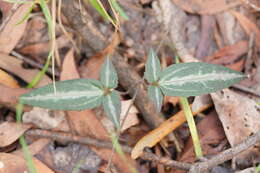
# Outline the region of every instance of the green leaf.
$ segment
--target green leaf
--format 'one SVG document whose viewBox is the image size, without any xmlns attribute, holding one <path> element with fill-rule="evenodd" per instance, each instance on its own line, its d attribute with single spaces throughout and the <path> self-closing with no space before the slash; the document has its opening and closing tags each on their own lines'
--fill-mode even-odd
<svg viewBox="0 0 260 173">
<path fill-rule="evenodd" d="M 113 65 L 110 60 L 111 59 L 107 57 L 104 64 L 103 65 L 101 70 L 100 77 L 101 82 L 105 87 L 110 88 L 116 88 L 118 84 L 118 78 L 117 73 Z"/>
<path fill-rule="evenodd" d="M 217 91 L 228 87 L 235 83 L 236 83 L 245 78 L 244 74 L 227 68 L 222 66 L 218 65 L 197 62 L 195 63 L 187 63 L 175 64 L 168 67 L 162 72 L 160 78 L 159 85 L 165 95 L 172 96 L 184 96 L 184 97 L 201 95 Z"/>
<path fill-rule="evenodd" d="M 160 62 L 155 52 L 151 49 L 148 56 L 148 59 L 145 66 L 145 78 L 149 83 L 153 83 L 157 81 L 158 81 L 159 77 L 159 76 L 161 72 Z"/>
<path fill-rule="evenodd" d="M 102 84 L 99 81 L 91 79 L 75 79 L 71 80 L 56 82 L 56 93 L 54 93 L 54 89 L 52 84 L 36 89 L 29 93 L 22 95 L 20 98 L 21 103 L 39 107 L 57 110 L 77 110 L 90 109 L 98 106 L 101 104 L 103 96 Z"/>
<path fill-rule="evenodd" d="M 112 0 L 110 1 L 112 5 L 112 6 L 120 15 L 121 16 L 126 20 L 129 20 L 129 18 L 124 11 L 117 2 L 116 0 Z"/>
<path fill-rule="evenodd" d="M 111 121 L 112 121 L 118 130 L 120 127 L 120 122 L 121 104 L 120 97 L 117 91 L 112 91 L 112 92 L 105 96 L 105 98 L 103 100 L 103 106 L 104 110 Z"/>
<path fill-rule="evenodd" d="M 158 112 L 162 111 L 161 110 L 163 100 L 163 96 L 162 92 L 160 88 L 156 86 L 150 86 L 152 85 L 148 86 L 148 94 L 151 100 L 153 101 L 157 111 Z"/>
</svg>

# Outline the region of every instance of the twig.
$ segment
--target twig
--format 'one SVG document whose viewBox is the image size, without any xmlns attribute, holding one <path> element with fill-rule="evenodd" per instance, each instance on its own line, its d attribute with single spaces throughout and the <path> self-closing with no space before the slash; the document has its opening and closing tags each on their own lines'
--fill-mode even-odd
<svg viewBox="0 0 260 173">
<path fill-rule="evenodd" d="M 110 141 L 103 141 L 88 137 L 84 137 L 70 134 L 69 133 L 61 132 L 57 132 L 46 130 L 42 130 L 36 129 L 38 130 L 29 130 L 24 134 L 30 136 L 35 136 L 45 138 L 52 138 L 50 139 L 66 142 L 76 142 L 82 144 L 89 145 L 102 148 L 108 148 L 112 149 L 113 145 Z M 146 160 L 155 161 L 163 164 L 169 166 L 174 167 L 180 169 L 188 170 L 191 166 L 191 164 L 170 160 L 166 158 L 162 158 L 155 155 L 151 153 L 145 152 L 144 153 L 142 157 L 142 158 Z M 132 149 L 131 147 L 125 145 L 121 145 L 122 148 L 125 152 L 129 153 L 133 150 Z"/>
<path fill-rule="evenodd" d="M 203 162 L 192 164 L 180 162 L 168 159 L 169 158 L 159 157 L 154 154 L 148 152 L 144 152 L 141 158 L 146 160 L 153 161 L 160 163 L 166 166 L 173 167 L 180 169 L 186 170 L 190 170 L 189 173 L 201 173 L 206 171 L 226 161 L 231 159 L 235 156 L 253 146 L 260 142 L 260 132 L 257 132 L 257 133 L 247 138 L 246 140 L 234 147 L 226 150 L 220 153 L 213 157 L 209 160 Z M 50 138 L 54 140 L 58 140 L 66 142 L 75 142 L 92 146 L 106 148 L 112 148 L 113 146 L 112 142 L 107 141 L 103 141 L 88 137 L 86 137 L 78 136 L 63 132 L 57 132 L 45 130 L 28 130 L 25 135 L 42 137 L 46 138 Z M 130 153 L 132 149 L 132 148 L 126 145 L 121 145 L 123 150 L 128 153 Z"/>
<path fill-rule="evenodd" d="M 211 159 L 207 161 L 201 163 L 197 163 L 192 166 L 189 172 L 190 173 L 203 173 L 208 170 L 226 161 L 231 159 L 235 156 L 253 146 L 260 142 L 260 131 L 255 134 L 249 137 L 243 142 L 232 148 L 226 150 L 220 153 Z"/>
<path fill-rule="evenodd" d="M 43 65 L 41 64 L 39 64 L 32 60 L 26 57 L 15 51 L 11 51 L 11 55 L 12 55 L 21 60 L 25 62 L 34 67 L 41 69 L 43 68 Z M 60 74 L 59 73 L 56 69 L 55 71 L 55 75 L 59 77 Z M 49 74 L 52 74 L 52 71 L 49 67 L 47 71 Z"/>
<path fill-rule="evenodd" d="M 254 90 L 239 84 L 235 84 L 231 86 L 231 87 L 239 90 L 250 94 L 254 95 L 258 97 L 260 97 L 260 93 Z"/>
<path fill-rule="evenodd" d="M 245 65 L 245 73 L 248 74 L 249 74 L 253 61 L 252 59 L 253 49 L 254 44 L 255 40 L 255 33 L 251 33 L 249 39 L 248 47 L 248 51 L 246 60 Z"/>
</svg>

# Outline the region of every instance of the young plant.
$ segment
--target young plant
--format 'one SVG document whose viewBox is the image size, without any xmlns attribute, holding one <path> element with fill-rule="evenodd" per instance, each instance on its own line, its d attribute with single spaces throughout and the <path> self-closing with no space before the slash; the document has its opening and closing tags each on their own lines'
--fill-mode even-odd
<svg viewBox="0 0 260 173">
<path fill-rule="evenodd" d="M 41 88 L 36 89 L 29 93 L 25 94 L 20 97 L 20 103 L 27 104 L 44 108 L 58 110 L 78 110 L 91 109 L 102 105 L 107 115 L 114 124 L 116 128 L 120 128 L 119 118 L 121 111 L 121 105 L 120 98 L 118 93 L 115 89 L 118 84 L 118 79 L 117 74 L 109 58 L 107 58 L 104 63 L 100 74 L 100 80 L 90 79 L 78 79 L 56 82 L 56 92 L 55 92 L 52 84 L 46 86 Z"/>
<path fill-rule="evenodd" d="M 50 109 L 61 110 L 77 110 L 90 109 L 102 105 L 107 115 L 114 124 L 117 129 L 120 129 L 120 122 L 119 118 L 121 110 L 120 98 L 118 93 L 115 89 L 118 84 L 118 79 L 116 71 L 108 57 L 102 67 L 100 75 L 100 80 L 88 79 L 79 79 L 56 82 L 56 92 L 55 92 L 52 84 L 36 89 L 29 93 L 23 95 L 19 98 L 21 103 Z M 196 63 L 190 63 L 174 64 L 161 71 L 160 62 L 155 53 L 151 49 L 145 68 L 145 79 L 149 82 L 148 93 L 158 112 L 161 110 L 164 95 L 171 96 L 180 96 L 185 97 L 192 96 L 196 96 L 213 92 L 223 89 L 245 78 L 244 73 L 237 72 L 222 66 L 198 62 Z"/>
<path fill-rule="evenodd" d="M 162 103 L 164 95 L 173 96 L 180 96 L 180 102 L 186 118 L 190 131 L 193 142 L 195 153 L 197 158 L 203 157 L 202 151 L 194 119 L 188 101 L 186 97 L 191 96 L 195 96 L 210 93 L 227 87 L 241 80 L 245 77 L 242 73 L 234 71 L 224 67 L 216 65 L 204 63 L 189 63 L 179 64 L 179 63 L 172 65 L 161 71 L 160 62 L 155 53 L 151 50 L 149 54 L 148 60 L 146 64 L 145 78 L 149 83 L 148 90 L 148 94 L 153 101 L 156 107 L 157 111 L 161 110 Z M 177 62 L 179 60 L 176 58 Z"/>
<path fill-rule="evenodd" d="M 149 84 L 148 89 L 148 93 L 155 105 L 158 111 L 161 111 L 162 99 L 164 95 L 171 96 L 183 96 L 181 97 L 197 96 L 214 92 L 228 87 L 236 83 L 245 78 L 244 74 L 219 65 L 210 64 L 201 62 L 197 62 L 174 64 L 169 66 L 162 71 L 160 67 L 160 62 L 157 57 L 155 53 L 151 50 L 149 54 L 147 62 L 145 66 L 145 77 Z"/>
</svg>

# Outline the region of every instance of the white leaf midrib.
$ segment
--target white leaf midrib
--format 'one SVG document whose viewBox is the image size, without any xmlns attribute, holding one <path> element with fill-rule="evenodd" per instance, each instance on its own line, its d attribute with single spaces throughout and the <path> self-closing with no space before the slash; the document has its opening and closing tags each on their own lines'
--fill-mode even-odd
<svg viewBox="0 0 260 173">
<path fill-rule="evenodd" d="M 101 96 L 103 94 L 102 90 L 93 90 L 91 91 L 57 91 L 56 93 L 52 93 L 41 95 L 33 95 L 22 97 L 23 100 L 28 100 L 26 101 L 32 100 L 36 101 L 53 100 L 59 100 L 76 99 L 85 98 Z"/>
<path fill-rule="evenodd" d="M 235 79 L 243 77 L 243 75 L 232 73 L 210 73 L 210 74 L 190 75 L 182 77 L 176 77 L 172 78 L 169 80 L 163 79 L 159 81 L 160 85 L 182 85 L 186 83 L 195 83 L 193 82 L 199 83 L 203 83 L 209 81 L 215 80 L 219 80 L 226 81 L 231 79 Z"/>
</svg>

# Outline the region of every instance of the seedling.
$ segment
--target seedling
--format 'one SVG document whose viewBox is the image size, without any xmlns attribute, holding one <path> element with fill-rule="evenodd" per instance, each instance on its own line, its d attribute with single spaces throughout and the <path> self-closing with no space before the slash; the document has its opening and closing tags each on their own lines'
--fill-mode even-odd
<svg viewBox="0 0 260 173">
<path fill-rule="evenodd" d="M 100 80 L 88 79 L 79 79 L 56 82 L 56 91 L 55 93 L 52 84 L 36 89 L 20 97 L 20 103 L 56 110 L 76 110 L 91 109 L 102 105 L 107 115 L 117 129 L 120 129 L 120 120 L 121 105 L 119 93 L 116 90 L 118 83 L 117 73 L 109 58 L 107 58 L 104 63 L 100 74 Z M 148 94 L 159 113 L 161 111 L 163 96 L 179 96 L 183 97 L 196 96 L 213 92 L 226 88 L 235 83 L 236 83 L 245 78 L 244 74 L 227 68 L 222 66 L 200 62 L 192 63 L 188 63 L 174 64 L 161 71 L 160 61 L 152 49 L 149 54 L 147 62 L 145 66 L 145 78 L 149 84 L 148 89 Z"/>
</svg>

